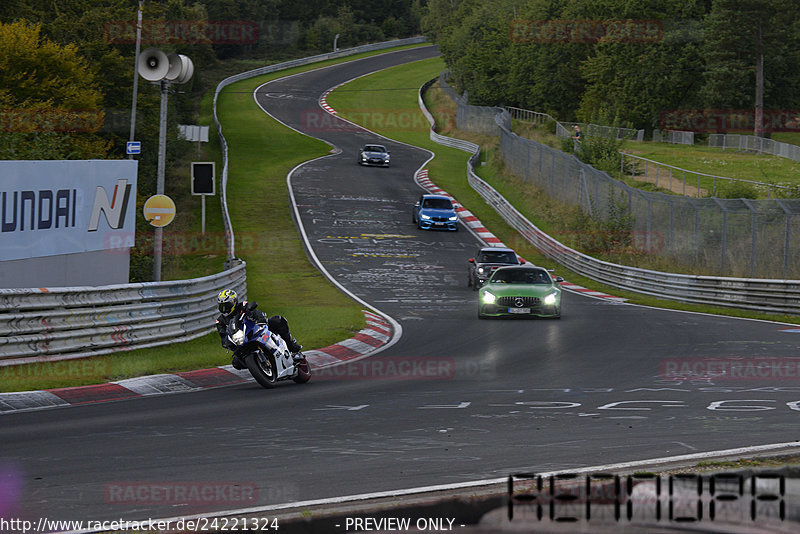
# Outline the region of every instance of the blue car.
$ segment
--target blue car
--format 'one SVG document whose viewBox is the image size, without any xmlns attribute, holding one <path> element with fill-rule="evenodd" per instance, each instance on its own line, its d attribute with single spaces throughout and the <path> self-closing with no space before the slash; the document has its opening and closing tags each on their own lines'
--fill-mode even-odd
<svg viewBox="0 0 800 534">
<path fill-rule="evenodd" d="M 432 229 L 440 229 L 452 231 L 458 231 L 458 222 L 459 218 L 452 202 L 448 197 L 442 195 L 424 194 L 419 199 L 412 208 L 412 221 L 421 229 L 429 230 Z"/>
</svg>

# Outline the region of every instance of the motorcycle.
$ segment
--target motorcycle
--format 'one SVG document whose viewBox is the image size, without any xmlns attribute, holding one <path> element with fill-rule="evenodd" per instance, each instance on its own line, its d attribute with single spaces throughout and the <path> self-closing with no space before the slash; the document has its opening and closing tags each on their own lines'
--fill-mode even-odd
<svg viewBox="0 0 800 534">
<path fill-rule="evenodd" d="M 289 350 L 284 339 L 277 334 L 270 331 L 267 324 L 256 323 L 246 318 L 234 318 L 228 324 L 226 334 L 229 342 L 236 347 L 233 355 L 234 359 L 238 357 L 245 365 L 257 382 L 265 388 L 273 388 L 278 381 L 290 379 L 297 383 L 307 383 L 311 377 L 311 368 L 306 358 L 302 353 L 292 354 Z"/>
</svg>

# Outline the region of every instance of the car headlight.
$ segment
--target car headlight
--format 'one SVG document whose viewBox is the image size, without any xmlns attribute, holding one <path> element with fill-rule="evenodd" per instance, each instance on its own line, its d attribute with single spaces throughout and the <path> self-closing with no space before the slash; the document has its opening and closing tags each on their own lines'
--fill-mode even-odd
<svg viewBox="0 0 800 534">
<path fill-rule="evenodd" d="M 497 297 L 490 292 L 489 291 L 485 291 L 482 296 L 482 299 L 485 304 L 491 304 L 495 303 Z"/>
<path fill-rule="evenodd" d="M 453 216 L 449 218 L 449 221 L 456 221 L 458 220 L 458 216 Z"/>
<path fill-rule="evenodd" d="M 550 293 L 544 297 L 543 301 L 545 305 L 554 305 L 556 302 L 556 298 L 557 294 L 555 293 Z"/>
<path fill-rule="evenodd" d="M 429 220 L 431 217 L 427 215 L 423 214 L 420 215 L 420 216 L 422 219 Z"/>
<path fill-rule="evenodd" d="M 237 331 L 231 336 L 231 341 L 232 339 L 233 343 L 237 345 L 241 345 L 244 341 L 245 335 L 244 330 L 241 329 Z"/>
<path fill-rule="evenodd" d="M 479 267 L 477 270 L 477 271 L 479 274 L 483 274 L 485 271 L 484 267 Z"/>
</svg>

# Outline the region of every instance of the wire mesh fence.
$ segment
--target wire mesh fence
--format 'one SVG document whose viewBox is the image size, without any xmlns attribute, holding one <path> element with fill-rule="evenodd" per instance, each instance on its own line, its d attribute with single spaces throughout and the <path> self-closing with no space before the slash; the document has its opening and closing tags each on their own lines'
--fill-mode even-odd
<svg viewBox="0 0 800 534">
<path fill-rule="evenodd" d="M 770 139 L 748 135 L 732 134 L 709 134 L 708 146 L 711 147 L 726 149 L 735 149 L 741 151 L 748 151 L 769 154 L 782 157 L 796 161 L 800 161 L 800 146 L 776 141 Z"/>
<path fill-rule="evenodd" d="M 620 152 L 620 173 L 635 179 L 648 182 L 683 195 L 698 197 L 717 196 L 724 188 L 728 188 L 732 184 L 738 182 L 750 185 L 756 193 L 772 198 L 776 192 L 781 192 L 781 196 L 787 196 L 792 189 L 788 186 L 754 181 L 745 179 L 732 178 L 689 170 L 655 161 L 628 153 Z"/>
<path fill-rule="evenodd" d="M 663 131 L 656 129 L 653 131 L 652 138 L 652 142 L 660 142 L 674 144 L 694 145 L 694 131 L 667 130 Z"/>
<path fill-rule="evenodd" d="M 646 252 L 667 258 L 704 274 L 720 276 L 796 279 L 800 276 L 800 199 L 764 199 L 760 200 L 707 198 L 695 198 L 635 189 L 603 172 L 583 163 L 574 156 L 519 136 L 510 130 L 510 115 L 506 111 L 505 120 L 495 121 L 498 108 L 468 105 L 465 97 L 460 97 L 448 86 L 443 76 L 439 78 L 442 86 L 458 105 L 458 127 L 466 130 L 499 136 L 502 157 L 509 171 L 546 192 L 552 198 L 565 203 L 579 206 L 594 219 L 607 221 L 622 211 L 630 217 L 632 245 Z"/>
</svg>

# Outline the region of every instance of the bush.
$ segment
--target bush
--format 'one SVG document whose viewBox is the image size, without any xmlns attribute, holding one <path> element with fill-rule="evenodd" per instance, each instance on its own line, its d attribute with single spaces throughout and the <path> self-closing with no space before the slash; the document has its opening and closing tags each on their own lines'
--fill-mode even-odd
<svg viewBox="0 0 800 534">
<path fill-rule="evenodd" d="M 721 186 L 717 187 L 717 198 L 738 199 L 742 198 L 747 199 L 758 199 L 758 192 L 752 184 L 741 181 L 733 180 Z"/>
<path fill-rule="evenodd" d="M 619 153 L 624 141 L 611 138 L 584 135 L 583 139 L 580 143 L 576 156 L 583 162 L 588 164 L 599 170 L 611 173 L 619 169 L 619 165 L 620 157 Z"/>
</svg>

